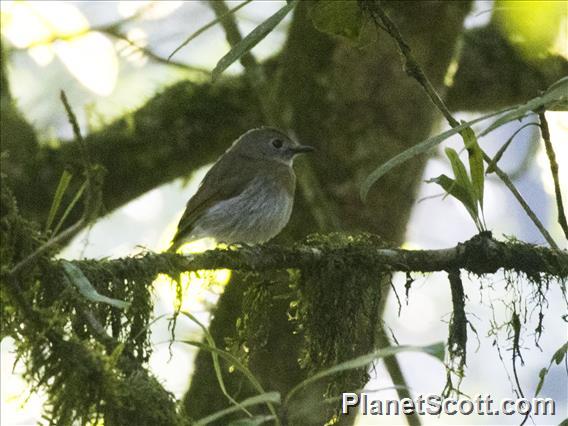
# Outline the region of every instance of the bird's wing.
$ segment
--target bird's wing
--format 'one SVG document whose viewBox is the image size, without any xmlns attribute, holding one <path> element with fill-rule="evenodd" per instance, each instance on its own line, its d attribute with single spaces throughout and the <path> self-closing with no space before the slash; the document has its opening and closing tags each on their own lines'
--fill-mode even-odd
<svg viewBox="0 0 568 426">
<path fill-rule="evenodd" d="M 197 191 L 187 204 L 186 209 L 178 225 L 178 229 L 176 234 L 172 241 L 172 248 L 175 250 L 180 242 L 192 232 L 195 223 L 208 208 L 222 201 L 238 196 L 248 185 L 255 176 L 254 168 L 245 166 L 241 168 L 234 167 L 234 157 L 226 155 L 211 168 L 202 181 Z"/>
</svg>

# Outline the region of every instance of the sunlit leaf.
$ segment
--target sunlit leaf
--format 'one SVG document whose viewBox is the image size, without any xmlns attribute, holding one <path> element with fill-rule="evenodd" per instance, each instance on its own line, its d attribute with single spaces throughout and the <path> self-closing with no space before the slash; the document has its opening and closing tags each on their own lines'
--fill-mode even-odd
<svg viewBox="0 0 568 426">
<path fill-rule="evenodd" d="M 245 399 L 239 403 L 242 407 L 246 407 L 256 405 L 269 403 L 280 404 L 281 401 L 280 392 L 269 392 Z M 196 421 L 193 425 L 197 426 L 204 426 L 230 414 L 237 412 L 240 408 L 233 406 L 228 408 L 218 411 L 206 417 Z M 232 425 L 238 424 L 239 425 L 258 425 L 265 421 L 273 418 L 273 416 L 262 416 L 262 418 L 252 418 L 240 420 L 230 423 Z M 257 422 L 262 419 L 261 423 Z"/>
<path fill-rule="evenodd" d="M 356 0 L 323 0 L 316 2 L 310 12 L 310 16 L 315 27 L 319 30 L 328 34 L 344 36 L 352 40 L 358 40 L 362 24 L 362 13 Z"/>
<path fill-rule="evenodd" d="M 526 115 L 543 107 L 547 109 L 552 108 L 557 108 L 563 105 L 568 105 L 568 77 L 564 77 L 553 84 L 549 88 L 543 95 L 532 99 L 525 104 L 519 106 L 498 118 L 492 124 L 479 134 L 480 137 L 489 133 L 499 127 L 509 122 L 522 118 Z"/>
<path fill-rule="evenodd" d="M 61 261 L 62 266 L 69 280 L 78 290 L 80 294 L 90 301 L 103 303 L 122 309 L 126 309 L 130 304 L 130 303 L 116 299 L 110 298 L 99 293 L 95 289 L 87 278 L 83 273 L 80 268 L 76 266 L 72 263 L 67 261 Z"/>
<path fill-rule="evenodd" d="M 467 171 L 458 154 L 454 149 L 450 148 L 446 148 L 445 152 L 450 162 L 457 184 L 467 190 L 473 203 L 475 199 Z"/>
<path fill-rule="evenodd" d="M 465 123 L 459 125 L 442 133 L 429 138 L 415 145 L 392 158 L 375 169 L 365 180 L 361 186 L 360 196 L 363 201 L 366 200 L 369 190 L 377 180 L 394 168 L 417 156 L 427 152 L 448 138 L 477 123 L 510 110 L 515 107 L 509 107 L 497 112 L 491 113 Z"/>
<path fill-rule="evenodd" d="M 568 8 L 565 1 L 559 1 L 497 0 L 493 8 L 494 12 L 493 19 L 507 38 L 512 46 L 518 50 L 526 59 L 540 58 L 547 54 L 554 45 L 561 26 L 568 13 Z"/>
<path fill-rule="evenodd" d="M 68 2 L 32 2 L 14 1 L 2 6 L 2 33 L 17 47 L 24 48 L 42 43 L 47 43 L 58 37 L 67 37 L 83 33 L 88 30 L 89 25 L 87 20 L 75 5 Z"/>
<path fill-rule="evenodd" d="M 212 80 L 215 81 L 221 74 L 225 70 L 233 63 L 238 60 L 255 46 L 269 34 L 295 6 L 297 2 L 297 0 L 288 3 L 269 18 L 258 26 L 238 43 L 224 56 L 219 60 L 212 72 Z"/>
</svg>

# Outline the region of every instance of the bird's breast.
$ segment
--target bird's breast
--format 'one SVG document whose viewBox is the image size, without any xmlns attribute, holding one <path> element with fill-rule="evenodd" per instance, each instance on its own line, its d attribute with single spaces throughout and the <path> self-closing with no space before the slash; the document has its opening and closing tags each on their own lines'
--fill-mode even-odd
<svg viewBox="0 0 568 426">
<path fill-rule="evenodd" d="M 272 238 L 282 230 L 289 220 L 293 206 L 294 188 L 284 184 L 281 180 L 257 177 L 253 179 L 243 192 L 236 196 L 218 203 L 209 209 L 197 223 L 195 227 L 204 231 L 218 241 L 230 243 L 236 242 L 255 243 L 265 242 Z"/>
</svg>

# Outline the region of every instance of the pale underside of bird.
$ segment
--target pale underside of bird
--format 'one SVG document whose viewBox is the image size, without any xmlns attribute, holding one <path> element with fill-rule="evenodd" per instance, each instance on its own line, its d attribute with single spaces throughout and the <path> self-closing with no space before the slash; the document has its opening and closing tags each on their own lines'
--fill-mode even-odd
<svg viewBox="0 0 568 426">
<path fill-rule="evenodd" d="M 268 241 L 279 233 L 289 221 L 292 212 L 296 179 L 292 165 L 294 156 L 299 153 L 312 151 L 311 147 L 299 145 L 279 130 L 270 128 L 252 129 L 239 138 L 212 167 L 202 181 L 197 192 L 188 202 L 169 251 L 174 251 L 187 242 L 208 237 L 224 243 L 260 243 Z"/>
</svg>

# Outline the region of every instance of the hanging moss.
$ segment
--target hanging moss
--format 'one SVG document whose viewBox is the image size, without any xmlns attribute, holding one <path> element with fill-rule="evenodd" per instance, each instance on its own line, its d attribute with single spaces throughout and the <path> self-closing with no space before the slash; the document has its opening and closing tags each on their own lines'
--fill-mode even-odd
<svg viewBox="0 0 568 426">
<path fill-rule="evenodd" d="M 305 336 L 305 346 L 300 363 L 311 373 L 327 368 L 369 352 L 375 349 L 375 333 L 379 318 L 380 287 L 376 284 L 381 280 L 380 267 L 368 257 L 369 248 L 383 243 L 377 237 L 363 234 L 355 236 L 332 234 L 325 236 L 313 236 L 308 238 L 307 243 L 317 248 L 335 249 L 333 255 L 323 258 L 316 267 L 301 270 L 301 278 L 298 283 L 298 319 L 299 325 Z M 361 389 L 368 380 L 367 369 L 360 369 L 356 375 L 351 372 L 337 375 L 329 382 L 325 394 L 326 398 L 337 396 L 342 392 Z M 336 407 L 331 407 L 329 417 L 338 412 Z M 349 251 L 352 255 L 348 257 L 342 255 L 342 251 Z"/>
<path fill-rule="evenodd" d="M 105 262 L 93 262 L 82 266 L 91 284 L 102 294 L 130 302 L 130 307 L 123 311 L 105 304 L 87 302 L 75 289 L 63 274 L 62 268 L 53 268 L 52 258 L 59 247 L 53 247 L 37 255 L 16 273 L 12 272 L 15 265 L 27 258 L 47 241 L 47 236 L 39 231 L 38 226 L 19 216 L 15 200 L 3 179 L 1 186 L 0 248 L 1 266 L 1 284 L 0 299 L 2 327 L 2 338 L 9 336 L 14 339 L 18 357 L 24 366 L 24 378 L 37 389 L 42 388 L 47 394 L 44 417 L 51 423 L 59 425 L 88 424 L 103 418 L 105 425 L 176 425 L 184 423 L 178 413 L 175 398 L 160 385 L 143 367 L 149 356 L 148 325 L 152 311 L 149 288 L 154 276 L 139 266 L 133 266 L 128 262 L 113 268 L 105 268 Z M 87 320 L 86 312 L 92 312 L 102 330 L 112 329 L 112 335 L 102 340 Z"/>
</svg>

